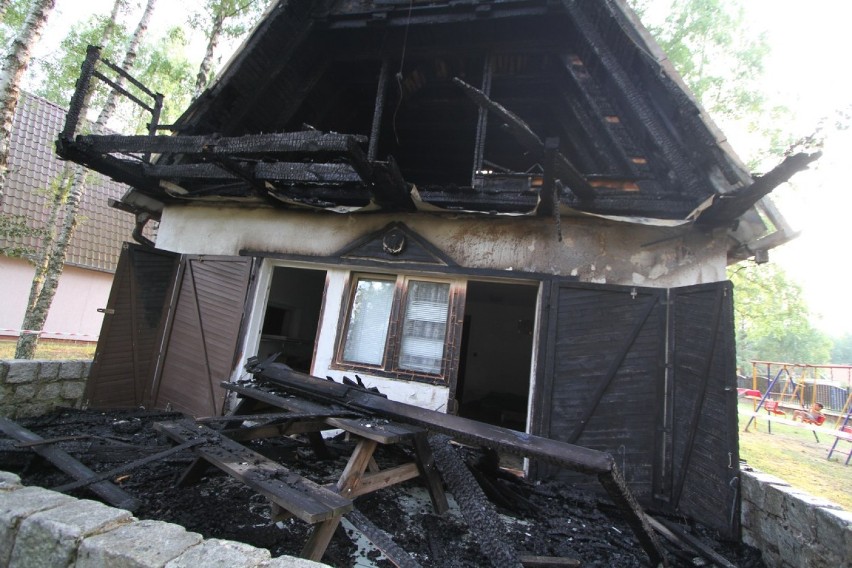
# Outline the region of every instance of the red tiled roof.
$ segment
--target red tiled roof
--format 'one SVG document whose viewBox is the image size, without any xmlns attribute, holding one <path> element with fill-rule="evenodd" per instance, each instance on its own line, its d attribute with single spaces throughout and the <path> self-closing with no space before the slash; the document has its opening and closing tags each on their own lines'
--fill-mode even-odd
<svg viewBox="0 0 852 568">
<path fill-rule="evenodd" d="M 42 228 L 47 221 L 51 199 L 50 189 L 61 173 L 65 163 L 54 154 L 54 143 L 64 124 L 66 110 L 44 99 L 22 92 L 14 117 L 10 143 L 9 170 L 2 205 L 2 212 L 9 215 L 21 215 L 30 219 L 31 226 Z M 78 223 L 68 251 L 67 264 L 109 272 L 114 272 L 122 242 L 130 239 L 135 222 L 132 215 L 109 207 L 106 202 L 110 198 L 119 199 L 129 188 L 96 173 L 88 172 L 86 189 L 78 215 Z M 39 238 L 30 238 L 25 240 L 16 240 L 14 244 L 21 244 L 35 248 L 39 245 Z M 0 247 L 10 243 L 0 238 Z"/>
</svg>

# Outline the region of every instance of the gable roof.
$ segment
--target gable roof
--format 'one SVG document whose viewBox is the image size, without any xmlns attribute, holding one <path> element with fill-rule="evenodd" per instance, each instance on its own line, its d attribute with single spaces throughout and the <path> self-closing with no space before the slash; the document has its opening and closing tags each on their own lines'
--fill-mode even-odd
<svg viewBox="0 0 852 568">
<path fill-rule="evenodd" d="M 55 140 L 63 125 L 66 110 L 42 98 L 22 92 L 15 111 L 10 141 L 7 178 L 2 205 L 3 214 L 25 216 L 32 227 L 43 227 L 47 221 L 51 199 L 49 192 L 61 174 L 64 164 L 54 153 Z M 87 188 L 81 203 L 78 224 L 68 249 L 67 264 L 107 272 L 114 272 L 123 241 L 129 237 L 134 227 L 133 218 L 107 206 L 108 199 L 119 199 L 128 188 L 97 173 L 88 175 Z M 40 240 L 36 238 L 0 240 L 0 247 L 15 245 L 38 248 Z"/>
<path fill-rule="evenodd" d="M 556 210 L 646 222 L 683 223 L 698 220 L 712 226 L 728 226 L 747 218 L 739 238 L 750 242 L 771 231 L 751 208 L 762 197 L 808 163 L 808 158 L 786 163 L 767 181 L 756 185 L 623 0 L 446 0 L 318 0 L 310 2 L 280 2 L 271 8 L 216 81 L 174 125 L 177 136 L 137 140 L 82 137 L 60 144 L 68 156 L 132 184 L 138 192 L 161 202 L 240 201 L 341 211 L 460 211 L 491 214 L 550 214 Z M 162 158 L 150 166 L 121 158 L 135 152 L 158 152 Z"/>
</svg>

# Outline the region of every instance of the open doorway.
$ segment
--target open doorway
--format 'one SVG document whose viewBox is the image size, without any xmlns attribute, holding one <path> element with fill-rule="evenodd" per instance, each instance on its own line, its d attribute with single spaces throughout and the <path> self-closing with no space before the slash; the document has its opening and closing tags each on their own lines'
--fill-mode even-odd
<svg viewBox="0 0 852 568">
<path fill-rule="evenodd" d="M 315 340 L 320 318 L 326 279 L 326 271 L 283 267 L 275 267 L 273 273 L 265 310 L 257 356 L 263 360 L 275 353 L 281 353 L 276 360 L 284 363 L 298 371 L 310 373 L 313 357 Z"/>
<path fill-rule="evenodd" d="M 535 285 L 469 281 L 467 285 L 460 363 L 455 395 L 461 416 L 522 431 L 526 426 L 536 304 L 538 289 Z"/>
</svg>

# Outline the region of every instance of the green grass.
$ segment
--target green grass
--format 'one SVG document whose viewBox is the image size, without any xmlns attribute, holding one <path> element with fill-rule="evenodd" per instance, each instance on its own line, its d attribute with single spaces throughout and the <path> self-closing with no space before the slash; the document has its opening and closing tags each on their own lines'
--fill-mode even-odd
<svg viewBox="0 0 852 568">
<path fill-rule="evenodd" d="M 740 403 L 740 435 L 740 457 L 750 466 L 762 472 L 777 476 L 796 488 L 816 496 L 831 500 L 852 512 L 852 460 L 849 466 L 843 465 L 850 448 L 850 442 L 841 440 L 831 458 L 827 459 L 828 452 L 835 439 L 830 433 L 836 423 L 832 417 L 818 430 L 819 442 L 815 439 L 811 430 L 795 426 L 773 423 L 771 435 L 767 428 L 767 420 L 758 418 L 756 428 L 754 422 L 747 432 L 742 431 L 752 411 L 752 402 Z"/>
<path fill-rule="evenodd" d="M 93 358 L 96 344 L 91 342 L 49 340 L 41 339 L 36 349 L 36 359 L 59 360 L 74 360 L 81 359 L 90 360 Z M 13 359 L 17 340 L 13 338 L 9 339 L 5 338 L 0 340 L 0 360 L 6 360 Z"/>
</svg>

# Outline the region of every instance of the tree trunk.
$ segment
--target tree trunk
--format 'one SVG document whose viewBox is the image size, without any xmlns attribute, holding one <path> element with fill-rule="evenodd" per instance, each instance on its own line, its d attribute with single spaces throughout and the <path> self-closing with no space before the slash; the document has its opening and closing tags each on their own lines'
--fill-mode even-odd
<svg viewBox="0 0 852 568">
<path fill-rule="evenodd" d="M 214 52 L 220 39 L 222 33 L 225 16 L 222 9 L 215 15 L 206 50 L 205 55 L 200 65 L 197 77 L 195 89 L 194 98 L 199 97 L 209 83 L 209 79 L 213 62 Z"/>
<path fill-rule="evenodd" d="M 142 38 L 146 32 L 157 1 L 158 0 L 148 0 L 147 5 L 128 45 L 121 65 L 121 69 L 127 72 L 132 68 L 137 56 L 137 50 Z M 95 125 L 95 131 L 100 134 L 104 132 L 107 122 L 115 111 L 118 94 L 114 88 L 109 93 Z M 123 76 L 118 75 L 115 81 L 118 86 L 122 87 L 125 81 Z"/>
<path fill-rule="evenodd" d="M 33 359 L 38 342 L 39 333 L 43 328 L 63 270 L 69 244 L 77 225 L 79 208 L 86 190 L 86 169 L 79 166 L 74 169 L 64 206 L 64 214 L 61 229 L 50 247 L 43 247 L 43 254 L 37 267 L 31 288 L 29 303 L 22 325 L 22 331 L 16 347 L 15 359 Z M 136 51 L 147 29 L 156 0 L 148 0 L 146 8 L 128 45 L 121 68 L 125 71 L 129 71 L 136 57 Z M 114 91 L 111 91 L 99 115 L 95 128 L 97 132 L 101 132 L 116 107 Z M 122 0 L 117 0 L 112 11 L 115 13 Z M 61 207 L 61 203 L 55 202 L 57 212 Z M 112 29 L 108 27 L 103 34 L 111 33 Z M 51 214 L 54 222 L 59 216 Z M 118 85 L 124 81 L 119 78 Z M 88 107 L 88 101 L 83 106 Z"/>
<path fill-rule="evenodd" d="M 37 43 L 44 26 L 55 4 L 55 0 L 36 0 L 18 35 L 14 40 L 9 53 L 0 72 L 0 206 L 2 203 L 6 180 L 9 145 L 14 113 L 19 97 L 19 86 L 20 80 L 29 63 L 33 46 Z"/>
</svg>

